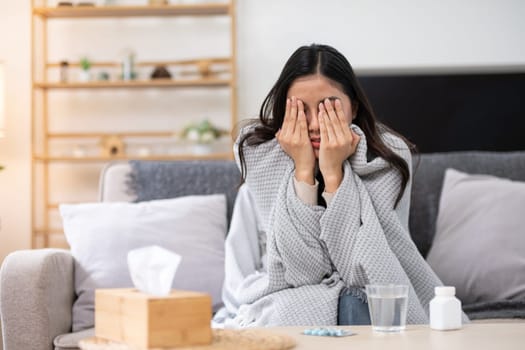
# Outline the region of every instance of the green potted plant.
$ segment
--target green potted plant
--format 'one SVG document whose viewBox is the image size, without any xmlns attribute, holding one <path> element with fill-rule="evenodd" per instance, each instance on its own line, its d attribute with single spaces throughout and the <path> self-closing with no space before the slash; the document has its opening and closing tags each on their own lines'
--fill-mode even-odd
<svg viewBox="0 0 525 350">
<path fill-rule="evenodd" d="M 83 57 L 80 61 L 81 72 L 80 73 L 80 80 L 84 82 L 90 81 L 91 77 L 91 73 L 90 71 L 92 64 L 90 60 L 86 57 Z"/>
<path fill-rule="evenodd" d="M 221 130 L 216 127 L 208 120 L 204 120 L 198 123 L 192 123 L 185 127 L 182 134 L 183 139 L 194 143 L 194 149 L 195 153 L 209 153 L 210 149 L 210 144 L 221 136 Z"/>
</svg>

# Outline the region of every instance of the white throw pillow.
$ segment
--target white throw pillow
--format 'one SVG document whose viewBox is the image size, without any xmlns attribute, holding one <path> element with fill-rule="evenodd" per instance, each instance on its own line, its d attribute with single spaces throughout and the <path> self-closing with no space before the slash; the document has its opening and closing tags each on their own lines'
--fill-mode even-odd
<svg viewBox="0 0 525 350">
<path fill-rule="evenodd" d="M 133 203 L 121 202 L 60 205 L 65 234 L 75 261 L 75 289 L 78 297 L 73 305 L 73 332 L 94 326 L 94 289 L 99 288 L 116 288 L 133 286 L 127 265 L 126 257 L 129 250 L 151 245 L 158 245 L 182 256 L 182 260 L 174 279 L 173 288 L 206 292 L 212 295 L 214 310 L 221 306 L 221 292 L 224 275 L 224 243 L 227 227 L 225 194 L 178 197 L 179 198 Z"/>
<path fill-rule="evenodd" d="M 525 183 L 484 175 L 471 175 L 447 168 L 445 176 L 440 202 L 435 235 L 427 260 L 429 264 L 446 285 L 452 285 L 456 287 L 457 296 L 466 304 L 507 300 L 525 300 Z"/>
</svg>

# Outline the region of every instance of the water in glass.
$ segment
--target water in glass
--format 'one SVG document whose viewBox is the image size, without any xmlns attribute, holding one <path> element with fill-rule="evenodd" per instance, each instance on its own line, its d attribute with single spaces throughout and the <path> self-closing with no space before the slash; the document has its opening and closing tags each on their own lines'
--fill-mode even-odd
<svg viewBox="0 0 525 350">
<path fill-rule="evenodd" d="M 366 287 L 369 308 L 372 326 L 375 331 L 390 332 L 398 332 L 405 329 L 406 323 L 407 304 L 408 298 L 408 287 L 403 285 L 377 285 Z"/>
</svg>

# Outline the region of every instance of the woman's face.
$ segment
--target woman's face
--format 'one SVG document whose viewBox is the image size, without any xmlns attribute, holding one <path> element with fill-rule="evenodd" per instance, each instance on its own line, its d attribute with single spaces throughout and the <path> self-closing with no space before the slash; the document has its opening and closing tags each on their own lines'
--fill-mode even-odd
<svg viewBox="0 0 525 350">
<path fill-rule="evenodd" d="M 312 74 L 296 79 L 289 88 L 287 98 L 295 97 L 303 102 L 308 128 L 309 135 L 315 155 L 318 159 L 321 138 L 318 119 L 319 108 L 319 104 L 328 98 L 333 102 L 338 98 L 341 102 L 346 120 L 350 123 L 355 113 L 352 109 L 352 105 L 348 96 L 344 93 L 342 88 L 339 83 L 317 74 Z"/>
</svg>

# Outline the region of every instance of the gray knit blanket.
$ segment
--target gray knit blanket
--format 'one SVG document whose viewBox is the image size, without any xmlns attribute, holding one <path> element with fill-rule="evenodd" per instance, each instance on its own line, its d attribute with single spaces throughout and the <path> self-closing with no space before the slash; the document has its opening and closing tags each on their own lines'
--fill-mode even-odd
<svg viewBox="0 0 525 350">
<path fill-rule="evenodd" d="M 409 297 L 407 317 L 407 323 L 428 323 L 428 305 L 434 294 L 434 286 L 443 285 L 419 253 L 408 232 L 408 218 L 410 183 L 396 209 L 393 207 L 401 185 L 401 175 L 383 159 L 378 157 L 368 161 L 365 134 L 356 126 L 351 126 L 362 137 L 355 153 L 344 164 L 344 178 L 328 208 L 305 204 L 296 196 L 293 183 L 294 165 L 292 160 L 274 139 L 257 146 L 245 146 L 244 153 L 247 167 L 246 182 L 252 192 L 261 215 L 266 236 L 267 269 L 248 278 L 243 282 L 239 311 L 235 320 L 236 326 L 336 325 L 339 294 L 343 286 L 363 287 L 367 284 L 409 284 Z M 411 170 L 411 154 L 404 142 L 393 134 L 383 133 L 383 140 L 395 152 L 405 159 Z"/>
</svg>

